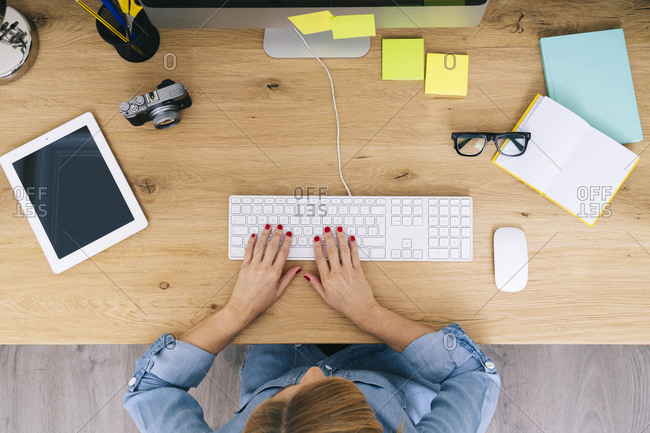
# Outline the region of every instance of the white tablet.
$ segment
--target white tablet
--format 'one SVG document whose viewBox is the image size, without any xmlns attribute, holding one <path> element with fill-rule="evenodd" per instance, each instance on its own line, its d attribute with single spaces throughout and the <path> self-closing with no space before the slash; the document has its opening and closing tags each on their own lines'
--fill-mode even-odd
<svg viewBox="0 0 650 433">
<path fill-rule="evenodd" d="M 148 223 L 134 195 L 97 124 L 91 113 L 86 113 L 61 126 L 0 157 L 0 163 L 28 220 L 53 271 L 58 274 L 145 228 Z"/>
</svg>

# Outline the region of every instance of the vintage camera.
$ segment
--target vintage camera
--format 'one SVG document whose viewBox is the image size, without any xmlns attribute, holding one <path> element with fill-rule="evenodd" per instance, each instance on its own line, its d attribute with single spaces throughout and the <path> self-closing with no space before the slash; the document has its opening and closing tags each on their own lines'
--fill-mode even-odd
<svg viewBox="0 0 650 433">
<path fill-rule="evenodd" d="M 169 79 L 165 79 L 157 86 L 157 90 L 137 96 L 129 101 L 121 103 L 120 110 L 123 115 L 132 125 L 137 126 L 142 125 L 152 119 L 155 128 L 160 129 L 168 128 L 180 122 L 180 110 L 190 107 L 192 103 L 191 99 L 184 86 Z"/>
</svg>

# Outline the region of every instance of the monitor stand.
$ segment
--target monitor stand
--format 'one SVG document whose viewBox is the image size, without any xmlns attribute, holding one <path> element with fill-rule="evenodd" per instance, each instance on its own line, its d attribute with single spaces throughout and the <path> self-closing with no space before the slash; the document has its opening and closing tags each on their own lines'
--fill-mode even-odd
<svg viewBox="0 0 650 433">
<path fill-rule="evenodd" d="M 370 37 L 351 38 L 334 40 L 331 32 L 322 32 L 303 36 L 307 42 L 318 56 L 322 58 L 356 58 L 364 56 L 370 49 Z M 273 58 L 309 58 L 313 56 L 293 28 L 267 28 L 265 30 L 263 46 L 266 53 Z"/>
</svg>

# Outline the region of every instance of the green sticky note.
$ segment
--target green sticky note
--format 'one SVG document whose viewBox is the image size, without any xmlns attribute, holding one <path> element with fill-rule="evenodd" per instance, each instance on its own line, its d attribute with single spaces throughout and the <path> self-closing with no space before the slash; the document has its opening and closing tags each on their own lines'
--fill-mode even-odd
<svg viewBox="0 0 650 433">
<path fill-rule="evenodd" d="M 382 80 L 424 80 L 424 39 L 382 39 Z"/>
<path fill-rule="evenodd" d="M 333 16 L 330 11 L 322 11 L 318 12 L 288 17 L 288 19 L 304 34 L 310 34 L 332 30 L 331 20 Z"/>
<path fill-rule="evenodd" d="M 374 14 L 363 14 L 361 15 L 354 15 L 336 16 L 331 19 L 331 27 L 333 34 L 333 39 L 338 39 L 359 37 L 372 36 L 376 36 Z"/>
<path fill-rule="evenodd" d="M 436 53 L 428 53 L 426 64 L 425 93 L 450 96 L 466 96 L 468 87 L 468 55 L 449 53 L 444 54 Z"/>
</svg>

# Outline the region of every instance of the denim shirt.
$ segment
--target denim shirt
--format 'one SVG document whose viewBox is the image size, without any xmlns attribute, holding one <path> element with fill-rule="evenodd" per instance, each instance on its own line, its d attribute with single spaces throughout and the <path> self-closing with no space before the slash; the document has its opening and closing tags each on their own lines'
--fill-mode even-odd
<svg viewBox="0 0 650 433">
<path fill-rule="evenodd" d="M 411 342 L 401 354 L 382 344 L 362 344 L 352 345 L 328 357 L 312 344 L 252 345 L 240 372 L 241 381 L 240 407 L 231 420 L 215 432 L 222 433 L 242 432 L 249 416 L 259 404 L 289 386 L 296 384 L 310 367 L 319 366 L 326 377 L 335 376 L 351 380 L 362 391 L 386 433 L 396 432 L 401 422 L 404 432 L 468 433 L 484 432 L 493 416 L 500 388 L 500 379 L 492 362 L 455 322 L 440 331 L 427 334 Z M 189 388 L 198 386 L 210 369 L 215 356 L 189 343 L 175 340 L 170 334 L 163 334 L 137 362 L 135 374 L 131 379 L 124 400 L 124 406 L 142 433 L 207 433 L 213 431 L 204 420 L 202 408 L 188 392 Z"/>
</svg>

